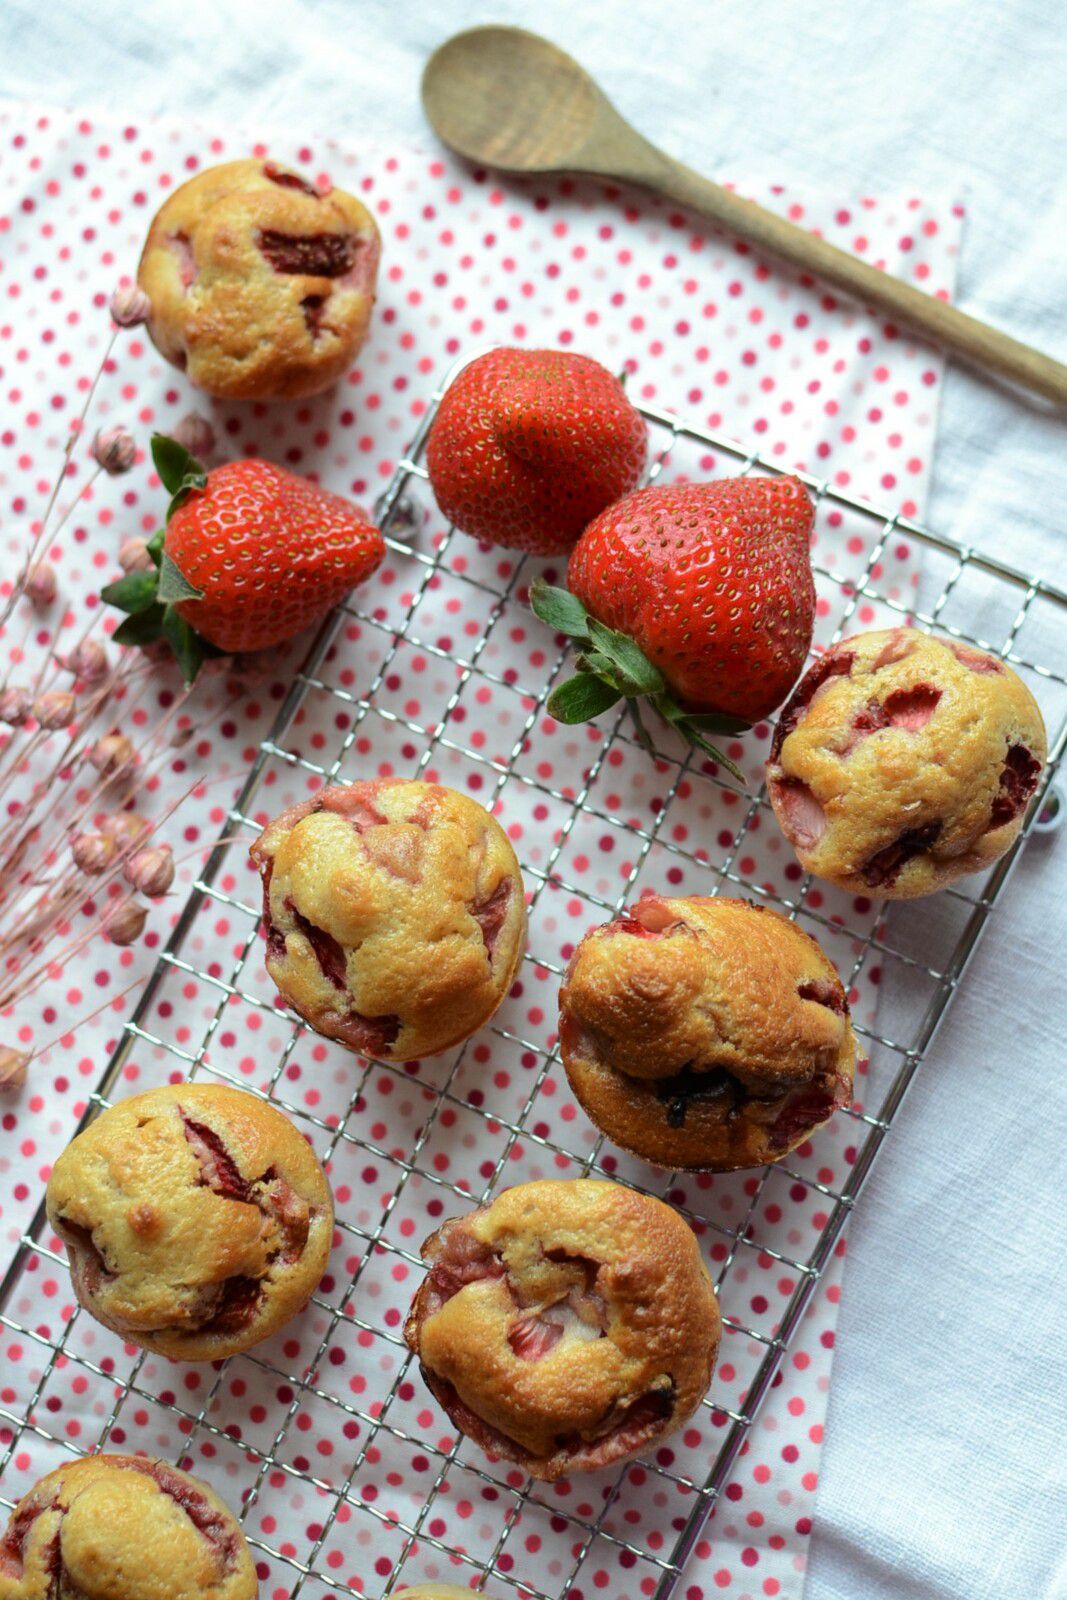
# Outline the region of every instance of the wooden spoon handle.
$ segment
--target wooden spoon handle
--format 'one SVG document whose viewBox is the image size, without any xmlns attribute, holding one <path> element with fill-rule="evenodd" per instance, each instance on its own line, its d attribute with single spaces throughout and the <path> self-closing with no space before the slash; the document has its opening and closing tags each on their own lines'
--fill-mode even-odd
<svg viewBox="0 0 1067 1600">
<path fill-rule="evenodd" d="M 1067 406 L 1067 366 L 971 316 L 862 261 L 822 239 L 655 151 L 660 160 L 643 172 L 630 175 L 718 223 L 734 233 L 904 323 L 929 340 L 973 366 L 989 370 L 1026 387 L 1062 406 Z"/>
</svg>

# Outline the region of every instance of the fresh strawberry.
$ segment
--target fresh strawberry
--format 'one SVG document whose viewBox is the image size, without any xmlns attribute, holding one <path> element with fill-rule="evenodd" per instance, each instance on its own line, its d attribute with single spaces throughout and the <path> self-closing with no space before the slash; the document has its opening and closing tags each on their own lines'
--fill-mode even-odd
<svg viewBox="0 0 1067 1600">
<path fill-rule="evenodd" d="M 102 598 L 129 614 L 113 635 L 120 644 L 146 644 L 162 638 L 171 645 L 189 682 L 206 656 L 250 652 L 273 646 L 295 635 L 324 614 L 376 569 L 385 553 L 382 535 L 357 506 L 271 463 L 255 459 L 231 462 L 207 472 L 175 441 L 157 434 L 152 441 L 153 460 L 171 499 L 166 525 L 148 544 L 153 570 L 132 572 L 103 590 Z"/>
<path fill-rule="evenodd" d="M 621 382 L 592 358 L 562 351 L 501 348 L 479 357 L 461 371 L 441 400 L 427 443 L 429 479 L 442 514 L 463 531 L 481 540 L 543 556 L 568 551 L 592 517 L 640 483 L 647 457 L 647 432 L 643 419 L 626 397 Z"/>
<path fill-rule="evenodd" d="M 570 556 L 567 592 L 536 584 L 530 599 L 538 616 L 580 643 L 579 675 L 554 691 L 547 709 L 562 722 L 584 722 L 624 697 L 634 705 L 642 696 L 693 742 L 708 750 L 704 731 L 737 732 L 773 711 L 783 701 L 799 674 L 811 643 L 815 599 L 809 552 L 814 508 L 797 478 L 741 477 L 710 482 L 643 488 L 602 513 L 586 529 Z"/>
</svg>

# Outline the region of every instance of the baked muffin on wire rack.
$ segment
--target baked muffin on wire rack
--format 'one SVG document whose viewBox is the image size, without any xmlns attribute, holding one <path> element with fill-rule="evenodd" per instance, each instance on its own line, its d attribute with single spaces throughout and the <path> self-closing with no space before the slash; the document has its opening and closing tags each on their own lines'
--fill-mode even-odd
<svg viewBox="0 0 1067 1600">
<path fill-rule="evenodd" d="M 249 159 L 208 167 L 167 197 L 151 224 L 138 269 L 138 281 L 151 303 L 147 329 L 161 354 L 205 391 L 220 398 L 260 400 L 290 399 L 315 394 L 343 377 L 366 339 L 374 300 L 381 239 L 374 219 L 359 200 L 339 189 L 320 189 L 298 173 L 273 162 Z"/>
<path fill-rule="evenodd" d="M 536 1479 L 552 1480 L 629 1458 L 681 1425 L 696 1410 L 712 1376 L 721 1329 L 716 1297 L 694 1236 L 684 1220 L 666 1204 L 619 1184 L 583 1179 L 535 1181 L 504 1191 L 490 1204 L 444 1224 L 422 1247 L 429 1271 L 414 1301 L 404 1332 L 429 1388 L 456 1426 L 491 1454 L 516 1461 Z"/>
<path fill-rule="evenodd" d="M 515 979 L 524 950 L 526 915 L 522 881 L 514 851 L 499 823 L 471 798 L 440 785 L 399 779 L 383 779 L 329 787 L 279 815 L 263 832 L 250 850 L 263 879 L 267 971 L 287 1001 L 313 1028 L 364 1055 L 386 1061 L 406 1061 L 445 1050 L 465 1040 L 492 1017 Z"/>
<path fill-rule="evenodd" d="M 1006 662 L 962 642 L 904 627 L 845 638 L 813 662 L 779 716 L 767 768 L 768 790 L 775 815 L 804 869 L 851 892 L 901 900 L 928 894 L 995 863 L 1017 838 L 1047 757 L 1047 738 L 1041 712 L 1029 689 Z"/>
<path fill-rule="evenodd" d="M 856 1047 L 845 990 L 832 964 L 814 940 L 792 922 L 770 909 L 735 899 L 649 895 L 620 917 L 586 934 L 572 957 L 560 993 L 560 1048 L 571 1089 L 591 1120 L 617 1145 L 653 1163 L 673 1169 L 730 1170 L 780 1160 L 851 1099 Z"/>
<path fill-rule="evenodd" d="M 251 1555 L 236 1519 L 214 1492 L 194 1477 L 163 1462 L 139 1456 L 101 1453 L 68 1463 L 42 1478 L 16 1506 L 0 1543 L 0 1600 L 143 1600 L 255 1600 L 259 1587 Z"/>
<path fill-rule="evenodd" d="M 214 1361 L 248 1348 L 275 1332 L 303 1308 L 323 1274 L 332 1243 L 333 1209 L 329 1184 L 314 1152 L 291 1121 L 272 1104 L 244 1091 L 205 1082 L 161 1087 L 119 1102 L 99 1115 L 58 1157 L 46 1190 L 48 1222 L 67 1247 L 75 1296 L 92 1316 L 126 1340 L 180 1361 Z"/>
</svg>

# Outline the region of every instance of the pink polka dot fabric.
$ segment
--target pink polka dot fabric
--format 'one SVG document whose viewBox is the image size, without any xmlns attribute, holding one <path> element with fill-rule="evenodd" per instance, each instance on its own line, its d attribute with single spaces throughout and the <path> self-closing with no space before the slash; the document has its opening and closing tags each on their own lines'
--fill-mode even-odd
<svg viewBox="0 0 1067 1600">
<path fill-rule="evenodd" d="M 845 974 L 871 1058 L 857 1081 L 857 1109 L 874 1104 L 899 1061 L 879 1031 L 877 907 L 804 881 L 757 791 L 767 728 L 728 746 L 750 779 L 744 796 L 663 736 L 654 762 L 614 714 L 591 728 L 563 729 L 542 708 L 565 657 L 522 603 L 532 577 L 553 567 L 482 548 L 444 527 L 424 483 L 414 477 L 383 570 L 353 597 L 286 736 L 268 755 L 249 814 L 231 819 L 234 843 L 155 993 L 122 1070 L 122 1093 L 196 1075 L 264 1091 L 292 1113 L 329 1167 L 339 1211 L 331 1268 L 307 1313 L 266 1345 L 219 1368 L 182 1367 L 139 1354 L 76 1312 L 54 1239 L 28 1257 L 0 1324 L 0 1495 L 10 1502 L 73 1449 L 138 1449 L 179 1461 L 244 1511 L 266 1597 L 384 1592 L 398 1563 L 405 1581 L 484 1582 L 491 1594 L 652 1596 L 794 1290 L 864 1130 L 843 1115 L 769 1175 L 667 1176 L 611 1150 L 576 1108 L 554 1051 L 558 976 L 583 930 L 641 891 L 758 893 L 790 904 Z M 84 627 L 124 538 L 156 528 L 164 501 L 142 447 L 195 406 L 213 417 L 224 455 L 263 453 L 367 503 L 388 485 L 446 367 L 491 342 L 563 345 L 627 370 L 633 396 L 911 515 L 920 508 L 933 445 L 940 361 L 893 329 L 650 199 L 579 181 L 503 187 L 437 154 L 271 140 L 269 154 L 361 195 L 384 233 L 381 290 L 371 341 L 337 392 L 287 408 L 211 406 L 163 363 L 140 330 L 121 336 L 101 383 L 92 423 L 128 422 L 143 451 L 129 476 L 93 485 L 50 553 L 60 572 L 62 628 Z M 527 1492 L 522 1474 L 458 1439 L 407 1359 L 400 1334 L 426 1233 L 503 1183 L 593 1171 L 639 1182 L 689 1215 L 720 1286 L 728 1327 L 708 1406 L 642 1464 Z M 461 1050 L 402 1070 L 367 1064 L 301 1028 L 279 1005 L 263 969 L 248 839 L 271 814 L 328 780 L 417 773 L 469 792 L 496 812 L 517 848 L 531 900 L 530 959 L 495 1022 Z M 134 264 L 152 211 L 182 179 L 209 163 L 268 151 L 266 143 L 161 122 L 141 127 L 12 107 L 0 114 L 0 379 L 6 404 L 0 439 L 5 574 L 43 508 L 68 429 L 108 338 L 107 295 Z M 131 1009 L 127 987 L 148 974 L 303 656 L 300 643 L 234 679 L 210 678 L 175 718 L 192 735 L 150 776 L 142 808 L 156 816 L 192 788 L 163 831 L 179 859 L 178 883 L 136 948 L 92 947 L 4 1024 L 5 1041 L 30 1049 L 101 1004 L 105 1011 L 34 1063 L 28 1087 L 0 1103 L 3 1255 L 9 1260 Z M 687 1600 L 799 1595 L 813 1510 L 840 1281 L 840 1244 L 680 1580 Z M 911 197 L 828 204 L 766 185 L 758 198 L 942 297 L 952 285 L 960 217 Z M 919 577 L 914 547 L 868 520 L 822 506 L 817 521 L 818 639 L 900 618 L 861 585 L 906 609 Z M 737 471 L 736 461 L 658 425 L 652 432 L 664 479 Z M 179 692 L 175 675 L 162 667 L 130 718 L 143 726 Z M 16 669 L 46 642 L 21 622 L 0 643 Z M 77 450 L 65 493 L 73 496 L 89 475 L 88 447 Z"/>
</svg>

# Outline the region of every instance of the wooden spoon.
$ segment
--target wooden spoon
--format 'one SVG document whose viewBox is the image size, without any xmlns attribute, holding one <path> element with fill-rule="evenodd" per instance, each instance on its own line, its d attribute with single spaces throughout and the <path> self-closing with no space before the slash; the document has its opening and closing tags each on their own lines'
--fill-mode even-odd
<svg viewBox="0 0 1067 1600">
<path fill-rule="evenodd" d="M 421 85 L 426 114 L 441 140 L 472 162 L 515 173 L 586 173 L 640 185 L 675 200 L 852 297 L 891 316 L 970 365 L 1008 378 L 1063 406 L 1067 406 L 1067 366 L 870 265 L 704 177 L 663 153 L 628 124 L 580 65 L 550 41 L 518 27 L 488 25 L 459 33 L 440 46 L 427 63 Z"/>
</svg>

